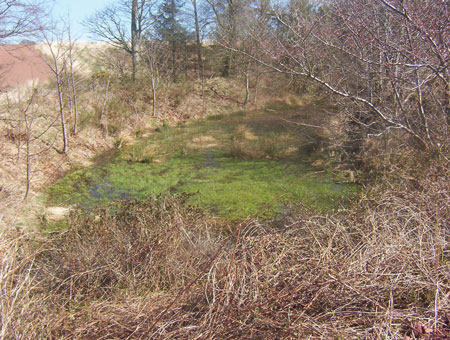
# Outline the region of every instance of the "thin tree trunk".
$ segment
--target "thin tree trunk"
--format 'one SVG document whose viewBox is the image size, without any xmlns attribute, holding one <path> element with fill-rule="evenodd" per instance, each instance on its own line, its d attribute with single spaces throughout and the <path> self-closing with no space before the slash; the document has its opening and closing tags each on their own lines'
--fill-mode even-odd
<svg viewBox="0 0 450 340">
<path fill-rule="evenodd" d="M 63 148 L 62 153 L 66 153 L 68 148 L 68 144 L 66 128 L 65 117 L 64 108 L 63 97 L 61 80 L 61 76 L 57 66 L 56 66 L 55 70 L 57 83 L 58 95 L 60 111 L 61 121 L 61 126 L 63 138 Z"/>
<path fill-rule="evenodd" d="M 197 58 L 198 76 L 201 80 L 201 91 L 203 115 L 206 113 L 206 109 L 205 86 L 205 81 L 204 66 L 202 54 L 202 45 L 200 37 L 200 32 L 198 16 L 197 4 L 197 0 L 192 0 L 192 3 L 194 11 L 195 30 L 196 36 L 197 54 Z"/>
<path fill-rule="evenodd" d="M 68 109 L 69 117 L 73 116 L 72 115 L 72 106 L 73 102 L 72 99 L 72 95 L 70 79 L 71 78 L 67 77 L 67 85 L 68 105 Z"/>
<path fill-rule="evenodd" d="M 21 154 L 21 150 L 22 142 L 20 136 L 21 138 L 21 126 L 20 122 L 18 126 L 19 130 L 19 138 L 17 138 L 17 163 L 19 166 L 20 162 Z"/>
<path fill-rule="evenodd" d="M 71 65 L 70 73 L 72 92 L 73 105 L 74 113 L 74 119 L 73 134 L 75 135 L 77 134 L 78 116 L 78 111 L 77 94 L 74 77 L 73 70 L 72 60 L 70 61 Z"/>
<path fill-rule="evenodd" d="M 237 14 L 237 10 L 238 6 L 235 1 L 231 0 L 227 0 L 228 6 L 228 21 L 231 46 L 236 46 L 237 28 L 236 20 Z M 228 49 L 228 54 L 226 58 L 226 63 L 225 68 L 224 77 L 228 77 L 233 71 L 233 53 L 232 49 Z"/>
<path fill-rule="evenodd" d="M 175 80 L 177 79 L 176 64 L 176 42 L 174 41 L 171 43 L 172 47 L 171 45 L 172 61 L 171 59 L 172 67 L 172 74 L 173 80 Z"/>
<path fill-rule="evenodd" d="M 173 79 L 175 80 L 177 79 L 176 64 L 176 42 L 175 37 L 172 36 L 171 48 L 172 50 L 172 65 Z M 171 0 L 171 28 L 174 30 L 176 26 L 175 13 L 175 0 Z"/>
<path fill-rule="evenodd" d="M 427 114 L 425 111 L 423 100 L 423 95 L 421 85 L 421 81 L 418 70 L 415 68 L 414 73 L 415 78 L 414 79 L 416 87 L 417 103 L 417 108 L 418 112 L 423 124 L 424 128 L 426 134 L 427 142 L 432 145 L 434 144 L 430 134 Z M 408 41 L 411 51 L 415 50 L 413 45 L 410 31 L 406 25 L 406 30 Z M 417 58 L 413 57 L 415 63 Z"/>
<path fill-rule="evenodd" d="M 134 83 L 136 81 L 137 57 L 137 18 L 138 4 L 137 0 L 133 0 L 132 3 L 131 23 L 132 43 L 131 41 L 132 63 L 132 79 Z"/>
<path fill-rule="evenodd" d="M 68 79 L 69 87 L 68 86 L 69 94 L 69 98 L 71 97 L 70 107 L 72 110 L 72 102 L 73 104 L 74 116 L 73 135 L 77 135 L 78 116 L 77 95 L 75 83 L 73 66 L 74 62 L 73 56 L 72 51 L 73 53 L 74 44 L 72 40 L 70 25 L 68 25 L 68 29 L 69 49 L 68 53 L 69 51 L 70 78 Z"/>
<path fill-rule="evenodd" d="M 77 95 L 76 90 L 73 78 L 73 75 L 72 78 L 72 90 L 74 110 L 74 119 L 73 134 L 75 135 L 77 134 L 78 116 L 78 112 Z"/>
<path fill-rule="evenodd" d="M 188 46 L 186 43 L 184 47 L 185 52 L 184 57 L 184 76 L 186 82 L 188 79 Z"/>
<path fill-rule="evenodd" d="M 59 108 L 61 120 L 61 127 L 63 138 L 63 148 L 62 153 L 66 153 L 68 148 L 68 142 L 66 128 L 65 118 L 63 97 L 62 82 L 61 76 L 66 65 L 66 57 L 65 52 L 62 51 L 62 40 L 58 41 L 56 51 L 51 42 L 45 37 L 47 45 L 49 49 L 52 56 L 52 62 L 48 64 L 55 76 L 57 84 L 58 97 L 59 103 Z M 60 70 L 58 63 L 62 59 L 61 65 L 62 69 Z"/>
<path fill-rule="evenodd" d="M 103 116 L 107 101 L 108 97 L 108 94 L 110 82 L 111 76 L 109 75 L 107 80 L 107 84 L 106 84 L 104 100 L 102 106 L 101 112 L 100 113 L 99 120 L 100 122 Z"/>
<path fill-rule="evenodd" d="M 258 88 L 259 83 L 259 79 L 261 75 L 259 72 L 256 77 L 255 84 L 254 99 L 254 103 L 256 106 L 257 102 Z"/>
<path fill-rule="evenodd" d="M 197 53 L 198 73 L 199 78 L 204 76 L 203 75 L 203 69 L 202 64 L 203 66 L 202 57 L 202 46 L 200 38 L 200 32 L 198 16 L 197 5 L 197 0 L 192 0 L 192 3 L 194 11 L 195 28 L 196 38 Z"/>
<path fill-rule="evenodd" d="M 32 106 L 35 94 L 33 93 L 31 97 L 27 106 L 23 112 L 25 124 L 26 140 L 26 191 L 24 197 L 24 201 L 28 198 L 30 190 L 31 184 L 31 146 L 32 130 L 33 118 L 29 119 L 28 115 L 28 111 Z"/>
<path fill-rule="evenodd" d="M 156 112 L 156 82 L 155 75 L 152 73 L 155 71 L 152 71 L 151 82 L 152 90 L 152 94 L 153 104 L 152 102 L 153 117 L 154 117 L 158 118 Z"/>
<path fill-rule="evenodd" d="M 25 201 L 28 197 L 30 191 L 31 181 L 31 166 L 30 147 L 31 131 L 28 131 L 29 129 L 27 128 L 27 132 L 26 149 L 26 191 L 24 197 Z"/>
<path fill-rule="evenodd" d="M 201 91 L 202 103 L 203 115 L 207 114 L 206 113 L 206 104 L 205 87 L 205 79 L 204 68 L 204 64 L 202 60 L 202 64 L 201 67 L 202 69 L 201 74 L 202 72 L 201 79 Z"/>
<path fill-rule="evenodd" d="M 247 70 L 245 73 L 245 86 L 246 94 L 244 102 L 244 105 L 245 107 L 248 103 L 250 94 L 249 83 L 249 74 Z"/>
</svg>

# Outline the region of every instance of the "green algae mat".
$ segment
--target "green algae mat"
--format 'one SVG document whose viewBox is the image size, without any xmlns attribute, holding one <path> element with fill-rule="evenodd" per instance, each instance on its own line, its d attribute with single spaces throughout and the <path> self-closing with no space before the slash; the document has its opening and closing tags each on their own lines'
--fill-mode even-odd
<svg viewBox="0 0 450 340">
<path fill-rule="evenodd" d="M 257 212 L 270 201 L 272 203 L 260 214 L 265 218 L 276 218 L 294 207 L 304 206 L 321 212 L 337 208 L 355 195 L 358 189 L 357 185 L 342 182 L 328 169 L 320 169 L 311 165 L 313 161 L 325 156 L 319 152 L 320 138 L 314 129 L 296 124 L 295 120 L 305 120 L 309 116 L 300 107 L 290 107 L 281 114 L 271 110 L 247 113 L 239 112 L 225 116 L 210 116 L 206 119 L 172 127 L 163 127 L 144 140 L 119 150 L 114 157 L 103 164 L 73 171 L 53 184 L 46 192 L 48 205 L 79 205 L 86 208 L 116 200 L 135 198 L 141 199 L 150 196 L 169 193 L 190 193 L 189 202 L 227 220 L 240 220 Z M 314 107 L 309 109 L 309 114 L 315 114 Z"/>
</svg>

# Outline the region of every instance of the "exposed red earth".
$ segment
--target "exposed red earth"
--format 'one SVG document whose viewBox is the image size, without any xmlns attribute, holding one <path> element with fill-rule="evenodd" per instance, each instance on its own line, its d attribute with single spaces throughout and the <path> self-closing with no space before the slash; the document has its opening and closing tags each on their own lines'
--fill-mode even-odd
<svg viewBox="0 0 450 340">
<path fill-rule="evenodd" d="M 52 72 L 50 68 L 46 63 L 43 55 L 34 45 L 16 44 L 6 44 L 4 45 L 0 45 L 0 90 L 4 90 L 8 88 L 24 84 L 30 81 L 45 82 L 52 76 Z"/>
</svg>

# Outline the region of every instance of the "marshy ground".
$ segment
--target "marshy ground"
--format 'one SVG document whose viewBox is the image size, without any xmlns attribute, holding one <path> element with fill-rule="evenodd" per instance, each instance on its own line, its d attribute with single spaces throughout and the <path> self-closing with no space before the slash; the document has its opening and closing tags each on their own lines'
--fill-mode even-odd
<svg viewBox="0 0 450 340">
<path fill-rule="evenodd" d="M 227 115 L 213 115 L 201 120 L 180 123 L 176 126 L 162 126 L 148 136 L 131 145 L 123 147 L 98 165 L 74 171 L 57 181 L 47 192 L 47 199 L 50 205 L 78 205 L 88 207 L 116 200 L 131 198 L 142 198 L 168 193 L 190 193 L 189 202 L 227 220 L 238 220 L 254 214 L 276 197 L 281 196 L 262 212 L 263 217 L 273 219 L 290 213 L 293 208 L 300 206 L 319 211 L 325 211 L 337 208 L 357 192 L 357 185 L 345 181 L 324 165 L 328 156 L 324 149 L 325 141 L 320 129 L 311 126 L 325 116 L 323 106 L 312 104 L 274 102 L 262 110 L 247 112 L 240 111 Z"/>
</svg>

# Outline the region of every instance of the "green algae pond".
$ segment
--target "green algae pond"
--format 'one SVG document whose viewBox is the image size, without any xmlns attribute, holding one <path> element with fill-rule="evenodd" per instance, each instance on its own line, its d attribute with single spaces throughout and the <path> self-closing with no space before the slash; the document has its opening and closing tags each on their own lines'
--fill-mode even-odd
<svg viewBox="0 0 450 340">
<path fill-rule="evenodd" d="M 78 206 L 87 208 L 117 200 L 132 198 L 141 199 L 162 194 L 189 193 L 189 203 L 205 209 L 214 215 L 232 221 L 243 219 L 260 211 L 263 218 L 274 218 L 296 207 L 304 207 L 322 212 L 338 208 L 358 192 L 357 184 L 346 183 L 329 169 L 313 167 L 314 160 L 326 157 L 319 150 L 320 137 L 314 128 L 292 124 L 293 120 L 307 117 L 298 114 L 299 107 L 290 107 L 281 114 L 268 110 L 245 113 L 240 111 L 230 115 L 210 116 L 203 120 L 181 123 L 174 127 L 161 127 L 149 137 L 139 141 L 135 144 L 118 150 L 102 164 L 73 171 L 54 183 L 46 192 L 46 199 L 49 205 Z M 314 114 L 314 106 L 307 111 Z"/>
</svg>

